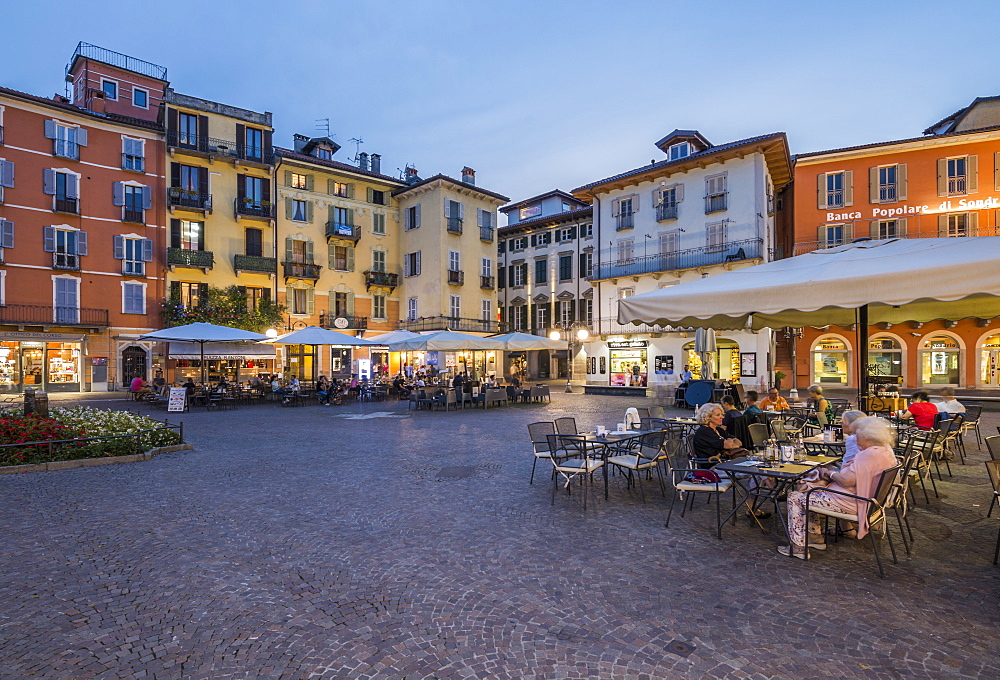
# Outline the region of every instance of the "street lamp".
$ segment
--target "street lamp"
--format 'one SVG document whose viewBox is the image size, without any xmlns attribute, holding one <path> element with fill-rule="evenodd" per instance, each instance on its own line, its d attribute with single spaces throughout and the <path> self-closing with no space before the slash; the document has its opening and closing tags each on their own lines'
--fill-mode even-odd
<svg viewBox="0 0 1000 680">
<path fill-rule="evenodd" d="M 574 333 L 573 330 L 575 325 L 571 325 L 565 328 L 566 338 L 569 345 L 569 350 L 567 380 L 565 391 L 567 393 L 573 393 L 571 382 L 573 369 L 573 362 L 575 355 L 574 348 L 577 341 L 581 343 L 585 341 L 589 338 L 589 331 L 585 328 L 578 328 Z M 558 330 L 552 330 L 549 335 L 550 339 L 557 341 L 562 339 L 562 333 Z"/>
</svg>

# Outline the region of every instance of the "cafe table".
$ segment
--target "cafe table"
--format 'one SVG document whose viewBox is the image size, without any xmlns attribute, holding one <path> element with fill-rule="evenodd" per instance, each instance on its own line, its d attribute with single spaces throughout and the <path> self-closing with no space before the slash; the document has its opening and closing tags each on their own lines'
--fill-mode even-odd
<svg viewBox="0 0 1000 680">
<path fill-rule="evenodd" d="M 718 534 L 721 539 L 723 525 L 732 518 L 735 523 L 735 514 L 742 507 L 755 508 L 762 502 L 771 502 L 787 537 L 789 536 L 787 522 L 779 507 L 779 500 L 798 481 L 819 466 L 837 463 L 841 456 L 817 455 L 807 455 L 803 461 L 775 463 L 763 461 L 753 461 L 746 457 L 725 461 L 712 468 L 718 473 L 726 473 L 733 481 L 741 496 L 730 514 L 723 519 L 718 528 Z M 757 482 L 752 489 L 750 484 L 744 482 L 752 478 Z M 750 496 L 756 496 L 756 501 L 752 506 L 749 502 Z M 773 480 L 773 487 L 766 484 L 767 480 Z M 763 527 L 758 520 L 758 526 L 764 531 Z"/>
<path fill-rule="evenodd" d="M 575 435 L 559 435 L 560 439 L 576 444 L 582 453 L 592 451 L 598 453 L 604 463 L 603 468 L 605 499 L 609 499 L 609 488 L 608 467 L 606 463 L 612 447 L 628 448 L 632 443 L 645 435 L 652 434 L 659 430 L 628 430 L 621 432 L 608 430 L 604 435 L 599 435 L 595 432 L 586 432 Z"/>
<path fill-rule="evenodd" d="M 841 456 L 845 453 L 846 441 L 844 440 L 825 441 L 823 434 L 802 438 L 803 444 L 807 447 L 807 451 L 814 452 L 824 452 L 830 455 L 837 456 Z"/>
</svg>

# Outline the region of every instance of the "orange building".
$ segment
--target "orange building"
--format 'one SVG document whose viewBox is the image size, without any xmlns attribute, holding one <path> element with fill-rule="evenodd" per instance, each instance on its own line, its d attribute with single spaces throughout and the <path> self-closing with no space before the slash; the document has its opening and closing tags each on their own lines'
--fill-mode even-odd
<svg viewBox="0 0 1000 680">
<path fill-rule="evenodd" d="M 1000 215 L 1000 97 L 981 98 L 924 131 L 922 137 L 802 154 L 796 157 L 794 195 L 794 255 L 863 238 L 881 239 L 943 237 L 973 238 L 997 235 Z M 879 374 L 902 377 L 904 387 L 1000 388 L 1000 324 L 993 318 L 974 318 L 957 321 L 870 326 L 869 364 L 877 365 Z M 855 332 L 849 328 L 832 327 L 803 329 L 787 362 L 794 362 L 793 386 L 819 385 L 857 386 Z M 921 286 L 919 271 L 913 271 L 913 286 Z"/>
<path fill-rule="evenodd" d="M 0 392 L 19 392 L 28 387 L 53 391 L 100 391 L 138 376 L 152 378 L 152 344 L 136 341 L 139 335 L 159 327 L 160 301 L 163 297 L 164 201 L 162 126 L 156 121 L 166 75 L 164 68 L 81 43 L 66 74 L 72 84 L 73 100 L 58 96 L 48 99 L 0 87 L 0 261 Z"/>
</svg>

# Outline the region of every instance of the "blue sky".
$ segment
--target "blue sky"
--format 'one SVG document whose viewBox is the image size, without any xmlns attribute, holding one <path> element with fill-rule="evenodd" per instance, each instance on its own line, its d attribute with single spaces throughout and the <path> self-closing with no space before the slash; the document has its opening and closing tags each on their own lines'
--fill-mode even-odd
<svg viewBox="0 0 1000 680">
<path fill-rule="evenodd" d="M 317 134 L 316 119 L 328 118 L 343 161 L 354 155 L 353 136 L 365 139 L 362 150 L 383 155 L 383 172 L 394 175 L 410 162 L 425 176 L 440 172 L 456 176 L 466 163 L 476 169 L 479 184 L 517 200 L 557 187 L 565 190 L 644 164 L 661 155 L 652 143 L 674 128 L 697 128 L 714 144 L 773 131 L 787 131 L 793 153 L 920 135 L 922 129 L 979 96 L 1000 94 L 1000 59 L 995 38 L 1000 19 L 1000 2 L 942 2 L 676 1 L 647 2 L 418 0 L 396 1 L 287 0 L 283 2 L 210 0 L 157 3 L 52 0 L 46 4 L 6 2 L 0 19 L 0 84 L 44 96 L 63 91 L 62 72 L 78 41 L 90 42 L 165 66 L 176 91 L 251 109 L 273 111 L 277 144 L 290 145 L 292 133 Z"/>
</svg>

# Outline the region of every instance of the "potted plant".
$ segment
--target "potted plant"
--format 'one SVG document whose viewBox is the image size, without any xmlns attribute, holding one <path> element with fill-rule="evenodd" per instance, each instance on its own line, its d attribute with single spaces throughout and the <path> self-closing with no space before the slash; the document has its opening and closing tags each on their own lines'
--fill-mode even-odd
<svg viewBox="0 0 1000 680">
<path fill-rule="evenodd" d="M 775 388 L 779 390 L 781 389 L 781 381 L 786 377 L 785 373 L 779 370 L 774 372 L 774 378 Z"/>
</svg>

